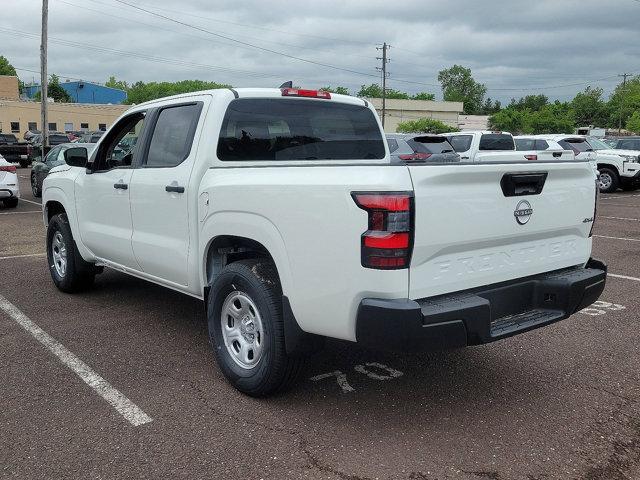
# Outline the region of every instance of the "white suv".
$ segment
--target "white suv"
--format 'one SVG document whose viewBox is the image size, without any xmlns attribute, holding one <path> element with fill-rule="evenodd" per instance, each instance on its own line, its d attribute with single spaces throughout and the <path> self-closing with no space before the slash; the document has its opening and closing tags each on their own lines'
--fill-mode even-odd
<svg viewBox="0 0 640 480">
<path fill-rule="evenodd" d="M 16 171 L 16 166 L 8 162 L 0 154 L 0 199 L 5 207 L 14 208 L 18 205 L 18 200 L 20 196 L 18 177 Z"/>
</svg>

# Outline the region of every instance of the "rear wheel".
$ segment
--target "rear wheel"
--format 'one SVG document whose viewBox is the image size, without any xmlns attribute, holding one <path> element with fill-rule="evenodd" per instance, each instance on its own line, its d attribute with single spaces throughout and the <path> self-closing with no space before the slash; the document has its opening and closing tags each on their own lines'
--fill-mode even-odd
<svg viewBox="0 0 640 480">
<path fill-rule="evenodd" d="M 8 208 L 13 208 L 17 207 L 19 199 L 17 198 L 10 198 L 8 199 L 4 199 L 3 201 L 3 205 Z"/>
<path fill-rule="evenodd" d="M 33 196 L 37 198 L 41 197 L 42 194 L 41 187 L 38 186 L 37 181 L 36 175 L 32 172 L 31 179 L 31 184 L 32 192 Z"/>
<path fill-rule="evenodd" d="M 47 231 L 47 257 L 51 276 L 56 287 L 63 292 L 71 293 L 88 288 L 93 284 L 96 272 L 95 266 L 81 258 L 77 249 L 66 214 L 62 213 L 53 216 L 49 223 Z"/>
<path fill-rule="evenodd" d="M 208 321 L 210 340 L 220 368 L 227 379 L 235 388 L 246 394 L 257 397 L 263 397 L 285 390 L 296 380 L 303 363 L 303 358 L 287 356 L 285 345 L 282 306 L 282 293 L 275 267 L 268 259 L 248 259 L 229 264 L 222 270 L 211 287 L 208 300 Z"/>
<path fill-rule="evenodd" d="M 611 169 L 607 168 L 599 168 L 599 186 L 600 192 L 605 193 L 610 193 L 614 192 L 618 189 L 619 183 L 618 174 Z"/>
</svg>

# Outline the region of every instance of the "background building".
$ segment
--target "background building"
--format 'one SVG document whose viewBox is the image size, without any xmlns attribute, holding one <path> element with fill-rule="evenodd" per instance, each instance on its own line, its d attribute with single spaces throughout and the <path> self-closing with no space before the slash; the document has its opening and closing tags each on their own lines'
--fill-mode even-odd
<svg viewBox="0 0 640 480">
<path fill-rule="evenodd" d="M 121 104 L 127 99 L 127 93 L 122 90 L 108 87 L 98 84 L 82 81 L 68 81 L 60 83 L 60 86 L 68 93 L 75 103 L 96 104 Z M 33 98 L 36 93 L 40 91 L 40 85 L 26 85 L 25 92 L 28 98 Z"/>
<path fill-rule="evenodd" d="M 405 121 L 416 120 L 420 118 L 430 118 L 439 120 L 453 127 L 458 127 L 458 118 L 463 109 L 463 102 L 457 102 L 416 100 L 403 99 L 386 99 L 385 132 L 391 133 L 395 133 L 399 123 Z M 379 115 L 382 116 L 382 98 L 367 98 L 366 100 L 372 103 Z"/>
</svg>

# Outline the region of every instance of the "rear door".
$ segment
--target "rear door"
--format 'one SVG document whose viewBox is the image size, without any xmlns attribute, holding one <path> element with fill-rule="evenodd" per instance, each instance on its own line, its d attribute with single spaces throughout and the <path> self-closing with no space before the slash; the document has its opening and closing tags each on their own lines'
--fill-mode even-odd
<svg viewBox="0 0 640 480">
<path fill-rule="evenodd" d="M 179 285 L 188 286 L 188 260 L 190 249 L 189 217 L 194 214 L 195 204 L 189 204 L 189 198 L 195 199 L 198 193 L 189 191 L 189 180 L 196 155 L 196 143 L 194 139 L 203 107 L 203 100 L 194 100 L 186 103 L 167 105 L 154 111 L 149 121 L 150 132 L 146 145 L 137 144 L 135 148 L 143 149 L 141 164 L 134 170 L 131 182 L 131 210 L 133 226 L 132 244 L 134 253 L 143 271 L 148 274 Z"/>
<path fill-rule="evenodd" d="M 528 162 L 507 164 L 481 164 L 417 165 L 408 167 L 413 181 L 415 198 L 415 236 L 410 271 L 410 298 L 417 299 L 482 286 L 581 264 L 588 260 L 591 249 L 589 234 L 594 214 L 595 184 L 592 170 L 586 162 Z"/>
</svg>

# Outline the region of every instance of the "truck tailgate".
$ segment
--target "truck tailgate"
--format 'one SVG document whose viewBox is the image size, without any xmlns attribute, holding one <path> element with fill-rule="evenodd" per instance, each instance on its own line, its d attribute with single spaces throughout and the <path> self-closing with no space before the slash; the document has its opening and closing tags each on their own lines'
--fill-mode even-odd
<svg viewBox="0 0 640 480">
<path fill-rule="evenodd" d="M 422 165 L 409 166 L 415 193 L 415 236 L 410 271 L 409 297 L 419 299 L 533 275 L 585 263 L 589 258 L 591 250 L 590 231 L 594 215 L 595 187 L 593 171 L 587 162 L 568 162 L 544 163 Z M 541 185 L 540 193 L 532 194 Z"/>
</svg>

